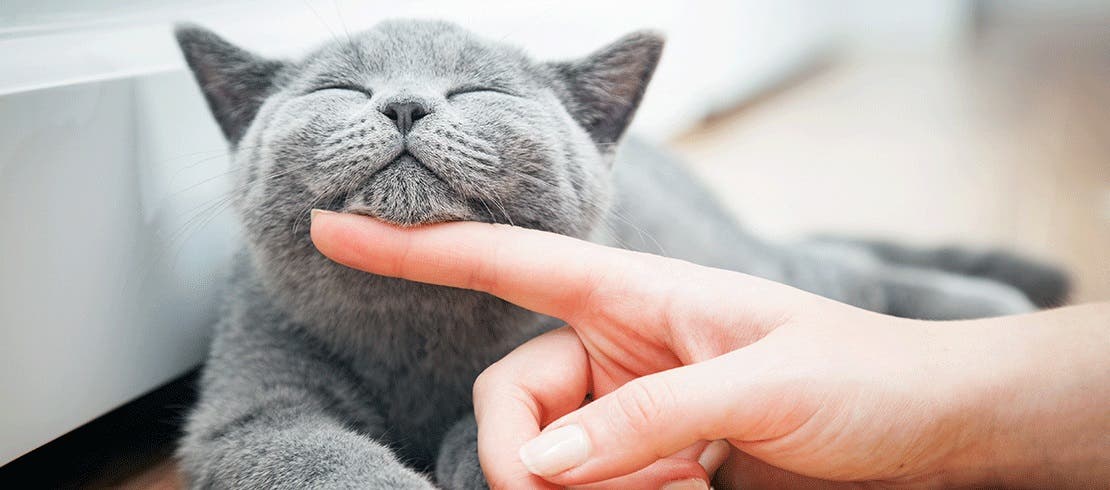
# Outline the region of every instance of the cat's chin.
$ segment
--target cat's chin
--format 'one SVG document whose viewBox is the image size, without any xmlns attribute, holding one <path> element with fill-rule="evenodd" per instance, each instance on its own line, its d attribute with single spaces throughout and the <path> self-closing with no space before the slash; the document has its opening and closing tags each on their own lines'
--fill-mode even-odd
<svg viewBox="0 0 1110 490">
<path fill-rule="evenodd" d="M 384 211 L 375 209 L 364 205 L 348 205 L 338 210 L 341 212 L 371 217 L 381 221 L 400 226 L 407 227 L 454 221 L 461 221 L 472 220 L 475 218 L 448 213 L 433 213 L 417 209 L 401 211 L 394 209 Z"/>
<path fill-rule="evenodd" d="M 372 217 L 390 223 L 402 226 L 412 226 L 452 221 L 474 219 L 471 207 L 439 176 L 411 155 L 403 153 L 372 175 L 364 187 L 332 200 L 330 207 L 334 206 L 333 210 Z"/>
</svg>

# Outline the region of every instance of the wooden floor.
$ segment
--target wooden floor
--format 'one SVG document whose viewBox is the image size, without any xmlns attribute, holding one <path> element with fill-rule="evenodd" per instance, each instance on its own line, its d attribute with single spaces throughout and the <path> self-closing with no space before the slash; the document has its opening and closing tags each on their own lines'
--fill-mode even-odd
<svg viewBox="0 0 1110 490">
<path fill-rule="evenodd" d="M 151 466 L 138 470 L 135 475 L 125 478 L 117 484 L 111 483 L 110 487 L 122 490 L 177 490 L 186 488 L 176 465 L 172 459 L 164 459 Z"/>
<path fill-rule="evenodd" d="M 907 56 L 877 55 L 849 56 L 804 82 L 744 109 L 716 119 L 674 139 L 672 145 L 748 224 L 771 236 L 788 237 L 815 231 L 831 231 L 888 237 L 918 243 L 954 242 L 1008 247 L 1062 263 L 1078 278 L 1077 301 L 1110 300 L 1110 41 L 1104 34 L 1078 31 L 1040 32 L 1012 27 L 986 33 L 966 48 Z M 110 483 L 112 487 L 159 490 L 181 488 L 174 463 L 164 460 Z"/>
<path fill-rule="evenodd" d="M 1015 28 L 988 32 L 965 48 L 909 55 L 852 55 L 799 85 L 733 115 L 718 118 L 675 139 L 671 144 L 749 225 L 769 236 L 790 237 L 821 231 L 883 237 L 914 243 L 952 243 L 1004 247 L 1052 260 L 1070 269 L 1078 283 L 1073 301 L 1110 300 L 1110 35 L 1098 31 L 1068 30 L 1041 32 Z"/>
</svg>

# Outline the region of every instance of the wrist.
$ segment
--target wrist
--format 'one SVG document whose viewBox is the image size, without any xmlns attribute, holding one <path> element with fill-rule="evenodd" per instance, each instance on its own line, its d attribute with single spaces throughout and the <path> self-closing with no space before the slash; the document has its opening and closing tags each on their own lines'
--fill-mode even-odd
<svg viewBox="0 0 1110 490">
<path fill-rule="evenodd" d="M 1110 367 L 1104 359 L 1109 337 L 1105 326 L 1089 321 L 1098 318 L 1079 308 L 1014 317 L 944 324 L 948 334 L 958 337 L 962 359 L 956 375 L 960 380 L 959 389 L 952 390 L 953 405 L 964 413 L 959 417 L 962 441 L 943 462 L 940 473 L 944 482 L 953 486 L 1053 487 L 1079 487 L 1108 477 L 1105 456 L 1101 456 L 1110 441 L 1110 421 L 1105 415 L 1105 407 L 1110 405 L 1110 391 L 1105 387 Z"/>
<path fill-rule="evenodd" d="M 1000 326 L 990 321 L 948 322 L 939 325 L 948 341 L 946 352 L 951 355 L 952 367 L 944 394 L 954 429 L 946 432 L 955 440 L 950 441 L 951 452 L 941 461 L 936 475 L 945 487 L 1001 487 L 1010 485 L 1013 472 L 1023 472 L 1035 466 L 1024 449 L 1028 446 L 1018 442 L 1014 432 L 1021 424 L 1023 410 L 1016 408 L 1026 404 L 1024 389 L 1032 388 L 1028 381 L 1022 382 L 1022 361 L 1014 362 L 1027 357 L 1031 342 L 1029 331 L 1007 336 Z"/>
</svg>

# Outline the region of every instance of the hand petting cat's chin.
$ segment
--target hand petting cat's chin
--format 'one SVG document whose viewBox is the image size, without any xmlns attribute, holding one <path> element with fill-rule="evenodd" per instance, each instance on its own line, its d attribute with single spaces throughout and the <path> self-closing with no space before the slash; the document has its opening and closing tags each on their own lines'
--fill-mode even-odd
<svg viewBox="0 0 1110 490">
<path fill-rule="evenodd" d="M 486 221 L 477 216 L 473 216 L 469 213 L 465 213 L 453 206 L 448 207 L 427 205 L 401 206 L 375 206 L 356 202 L 347 204 L 336 211 L 371 217 L 384 222 L 404 227 L 408 227 L 454 221 Z"/>
<path fill-rule="evenodd" d="M 470 206 L 445 180 L 411 154 L 402 153 L 369 177 L 363 186 L 329 202 L 329 210 L 369 216 L 385 222 L 402 226 L 413 226 L 451 221 L 472 220 L 476 218 Z"/>
<path fill-rule="evenodd" d="M 403 227 L 408 227 L 454 221 L 485 221 L 480 218 L 449 213 L 438 213 L 417 208 L 402 210 L 396 208 L 384 209 L 377 209 L 363 204 L 345 205 L 336 211 L 366 216 L 388 223 Z"/>
</svg>

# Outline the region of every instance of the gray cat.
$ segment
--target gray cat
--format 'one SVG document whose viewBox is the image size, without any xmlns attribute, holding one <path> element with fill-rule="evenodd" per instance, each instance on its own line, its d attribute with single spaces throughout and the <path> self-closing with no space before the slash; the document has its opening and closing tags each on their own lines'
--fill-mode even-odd
<svg viewBox="0 0 1110 490">
<path fill-rule="evenodd" d="M 651 147 L 631 140 L 617 147 L 661 55 L 663 40 L 653 33 L 633 33 L 579 61 L 547 63 L 533 61 L 514 48 L 479 38 L 449 23 L 396 20 L 327 45 L 297 63 L 261 59 L 198 27 L 178 27 L 178 41 L 235 156 L 237 190 L 234 203 L 245 232 L 245 249 L 238 258 L 232 288 L 203 374 L 201 398 L 190 416 L 178 456 L 193 488 L 479 488 L 487 486 L 478 464 L 469 390 L 479 371 L 520 343 L 557 323 L 484 294 L 375 276 L 336 265 L 316 252 L 308 236 L 308 214 L 312 207 L 361 213 L 405 226 L 458 219 L 510 223 L 674 256 L 771 278 L 870 309 L 910 317 L 963 318 L 1029 311 L 1034 305 L 1017 289 L 996 281 L 943 271 L 912 253 L 916 268 L 897 264 L 898 254 L 881 254 L 844 239 L 792 245 L 769 244 L 746 233 L 681 166 Z M 1015 260 L 1014 269 L 1035 266 Z"/>
</svg>

